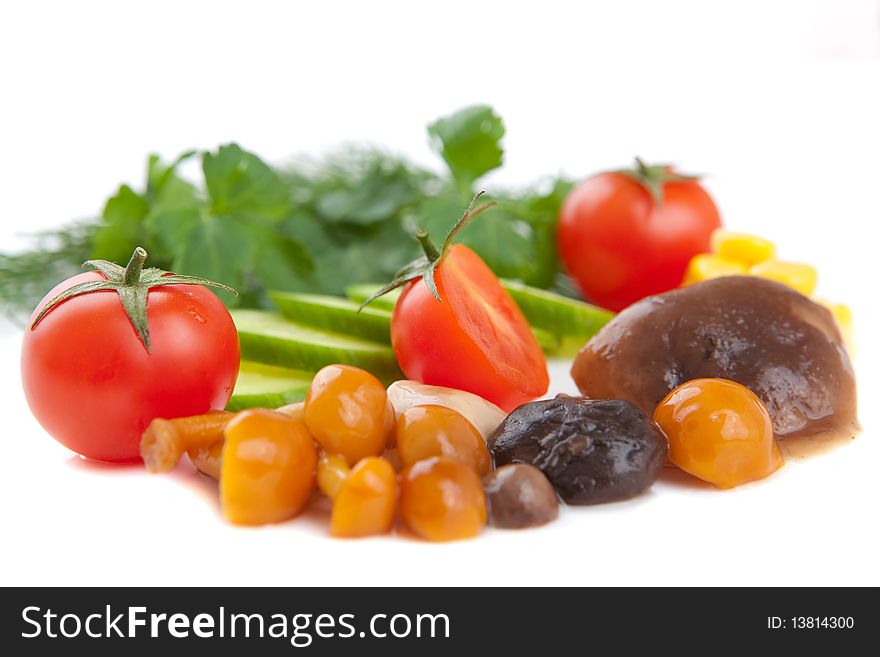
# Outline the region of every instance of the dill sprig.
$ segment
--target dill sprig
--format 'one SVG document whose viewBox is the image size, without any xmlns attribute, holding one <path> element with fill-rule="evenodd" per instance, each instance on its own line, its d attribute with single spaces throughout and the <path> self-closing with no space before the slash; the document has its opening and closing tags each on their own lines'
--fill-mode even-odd
<svg viewBox="0 0 880 657">
<path fill-rule="evenodd" d="M 93 221 L 80 221 L 58 229 L 41 232 L 32 236 L 32 244 L 28 251 L 14 254 L 0 254 L 0 310 L 14 321 L 23 325 L 39 299 L 53 287 L 66 278 L 82 271 L 82 263 L 91 256 L 94 233 L 98 224 Z"/>
</svg>

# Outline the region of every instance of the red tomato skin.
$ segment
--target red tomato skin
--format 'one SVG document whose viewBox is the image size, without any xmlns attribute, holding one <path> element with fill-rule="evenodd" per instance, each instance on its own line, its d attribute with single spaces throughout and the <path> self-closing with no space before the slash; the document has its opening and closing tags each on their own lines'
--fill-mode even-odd
<svg viewBox="0 0 880 657">
<path fill-rule="evenodd" d="M 391 338 L 397 360 L 407 377 L 424 383 L 464 390 L 478 395 L 509 411 L 546 393 L 549 381 L 544 355 L 521 312 L 491 271 L 473 251 L 462 245 L 454 245 L 449 255 L 434 274 L 441 301 L 436 300 L 421 279 L 414 280 L 406 287 L 394 307 L 391 325 Z M 468 289 L 476 284 L 497 304 L 491 312 L 514 328 L 501 328 L 502 333 L 481 331 L 484 340 L 475 339 L 474 334 L 480 330 L 479 303 L 475 313 L 466 309 Z M 498 349 L 494 360 L 486 353 L 493 348 Z"/>
<path fill-rule="evenodd" d="M 711 233 L 721 225 L 721 218 L 713 200 L 697 181 L 666 182 L 663 186 L 663 201 L 658 205 L 643 186 L 626 174 L 611 172 L 596 175 L 575 187 L 563 203 L 557 232 L 558 246 L 566 269 L 575 281 L 586 299 L 616 312 L 646 296 L 665 292 L 680 285 L 689 261 L 695 254 L 708 252 Z"/>
<path fill-rule="evenodd" d="M 240 356 L 237 333 L 226 307 L 208 288 L 191 285 L 174 285 L 151 289 L 148 296 L 148 321 L 152 352 L 148 354 L 131 324 L 115 291 L 101 291 L 76 297 L 59 304 L 44 317 L 34 330 L 27 329 L 23 338 L 21 364 L 23 388 L 31 411 L 46 431 L 66 447 L 90 459 L 113 462 L 138 462 L 140 437 L 151 419 L 189 416 L 224 407 L 232 393 L 237 376 Z M 98 272 L 89 272 L 68 278 L 47 294 L 37 308 L 76 283 L 103 278 Z"/>
</svg>

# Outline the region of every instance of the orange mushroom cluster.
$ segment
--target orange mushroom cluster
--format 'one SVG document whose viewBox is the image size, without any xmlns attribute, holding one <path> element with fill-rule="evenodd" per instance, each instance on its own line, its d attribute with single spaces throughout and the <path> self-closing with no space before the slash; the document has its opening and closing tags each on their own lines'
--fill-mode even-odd
<svg viewBox="0 0 880 657">
<path fill-rule="evenodd" d="M 391 532 L 398 520 L 409 532 L 430 541 L 449 541 L 478 535 L 487 522 L 487 508 L 481 477 L 490 471 L 492 461 L 483 436 L 462 413 L 438 404 L 409 406 L 397 417 L 382 383 L 364 370 L 346 365 L 329 365 L 316 374 L 304 402 L 275 410 L 259 409 L 153 422 L 142 438 L 142 455 L 147 469 L 156 472 L 171 470 L 185 452 L 203 474 L 219 479 L 222 514 L 233 524 L 254 525 L 282 522 L 299 515 L 316 492 L 331 500 L 330 534 L 340 537 L 361 537 Z"/>
</svg>

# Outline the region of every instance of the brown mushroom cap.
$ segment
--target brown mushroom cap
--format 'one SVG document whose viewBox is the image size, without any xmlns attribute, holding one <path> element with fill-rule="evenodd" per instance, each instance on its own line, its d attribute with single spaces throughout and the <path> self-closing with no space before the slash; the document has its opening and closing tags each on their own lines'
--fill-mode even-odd
<svg viewBox="0 0 880 657">
<path fill-rule="evenodd" d="M 746 386 L 761 398 L 771 414 L 776 437 L 802 436 L 827 431 L 853 431 L 857 430 L 855 381 L 852 366 L 833 317 L 828 310 L 781 283 L 755 277 L 733 276 L 706 281 L 642 300 L 621 312 L 585 345 L 574 362 L 571 374 L 583 395 L 594 398 L 617 398 L 631 401 L 649 415 L 668 392 L 688 380 L 707 377 L 728 378 Z"/>
</svg>

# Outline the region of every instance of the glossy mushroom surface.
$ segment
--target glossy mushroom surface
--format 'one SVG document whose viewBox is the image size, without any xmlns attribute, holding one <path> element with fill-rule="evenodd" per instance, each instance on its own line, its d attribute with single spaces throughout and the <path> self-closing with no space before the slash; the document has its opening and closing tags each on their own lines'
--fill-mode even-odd
<svg viewBox="0 0 880 657">
<path fill-rule="evenodd" d="M 703 378 L 723 378 L 742 384 L 757 394 L 769 410 L 777 438 L 812 435 L 822 432 L 855 432 L 858 428 L 856 413 L 856 388 L 853 369 L 834 318 L 827 309 L 780 283 L 755 277 L 730 276 L 706 281 L 642 300 L 620 313 L 587 343 L 574 362 L 572 375 L 582 394 L 592 398 L 615 398 L 629 400 L 650 416 L 665 395 L 685 381 Z"/>
</svg>

